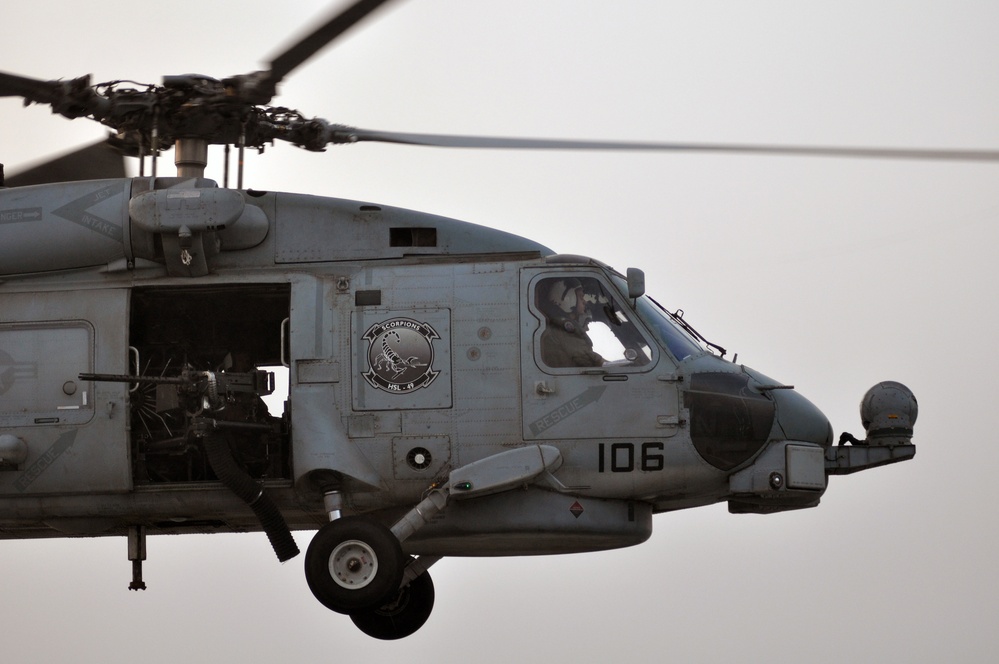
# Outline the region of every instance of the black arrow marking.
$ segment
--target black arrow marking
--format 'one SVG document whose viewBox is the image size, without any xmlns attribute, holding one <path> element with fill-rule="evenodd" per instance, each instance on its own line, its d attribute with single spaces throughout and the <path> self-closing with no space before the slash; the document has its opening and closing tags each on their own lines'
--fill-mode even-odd
<svg viewBox="0 0 999 664">
<path fill-rule="evenodd" d="M 118 242 L 122 241 L 123 234 L 120 226 L 88 212 L 88 209 L 109 198 L 121 195 L 122 191 L 121 185 L 116 183 L 108 185 L 72 201 L 53 211 L 53 214 Z"/>
</svg>

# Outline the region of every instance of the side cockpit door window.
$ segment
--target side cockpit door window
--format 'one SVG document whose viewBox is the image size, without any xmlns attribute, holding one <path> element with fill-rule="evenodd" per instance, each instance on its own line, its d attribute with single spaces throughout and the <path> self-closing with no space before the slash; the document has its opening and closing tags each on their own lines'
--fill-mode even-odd
<svg viewBox="0 0 999 664">
<path fill-rule="evenodd" d="M 540 337 L 540 360 L 546 368 L 557 369 L 585 367 L 643 367 L 652 363 L 652 350 L 648 342 L 633 322 L 627 311 L 620 306 L 619 297 L 594 276 L 563 276 L 538 279 L 534 285 L 534 304 L 543 321 L 543 330 Z"/>
<path fill-rule="evenodd" d="M 523 270 L 522 276 L 526 298 L 522 329 L 522 392 L 523 434 L 525 440 L 551 440 L 638 439 L 643 443 L 675 436 L 679 429 L 679 402 L 676 383 L 669 379 L 676 371 L 668 355 L 657 346 L 644 322 L 636 313 L 612 276 L 596 269 L 547 267 Z"/>
</svg>

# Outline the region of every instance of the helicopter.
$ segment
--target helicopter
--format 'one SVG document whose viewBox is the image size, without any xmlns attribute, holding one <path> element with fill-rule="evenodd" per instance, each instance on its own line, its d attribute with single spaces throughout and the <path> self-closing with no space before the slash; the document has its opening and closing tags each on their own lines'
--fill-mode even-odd
<svg viewBox="0 0 999 664">
<path fill-rule="evenodd" d="M 915 402 L 901 386 L 883 383 L 868 397 L 866 444 L 833 446 L 827 423 L 790 388 L 725 359 L 682 319 L 648 300 L 636 269 L 622 275 L 589 258 L 557 255 L 533 242 L 466 225 L 380 206 L 214 188 L 183 162 L 177 178 L 11 188 L 3 193 L 4 400 L 13 405 L 5 424 L 6 493 L 25 533 L 130 535 L 130 557 L 139 563 L 146 533 L 264 528 L 282 548 L 287 540 L 274 512 L 291 528 L 323 528 L 305 567 L 319 601 L 361 622 L 403 637 L 399 624 L 433 603 L 427 566 L 436 556 L 538 553 L 624 546 L 648 537 L 652 513 L 726 501 L 734 511 L 778 511 L 817 504 L 828 475 L 910 457 Z M 208 78 L 165 81 L 151 96 L 82 86 L 61 99 L 69 113 L 102 114 L 97 96 L 113 103 L 110 119 L 136 135 L 133 150 L 153 150 L 147 108 L 178 119 L 186 107 L 212 107 L 192 124 L 225 118 L 226 142 L 251 146 L 269 130 L 304 143 L 310 131 L 349 141 L 375 136 L 270 113 L 244 137 L 231 129 L 231 114 L 256 101 L 256 80 L 221 84 L 224 91 L 252 89 L 229 108 Z M 565 366 L 546 350 L 546 337 L 606 328 L 622 350 L 602 352 L 600 366 Z M 264 415 L 255 398 L 272 389 L 266 366 L 289 364 L 293 383 L 285 416 Z M 34 224 L 57 245 L 31 252 L 22 224 Z M 160 125 L 158 140 L 213 141 Z M 390 577 L 365 576 L 373 560 Z M 40 503 L 34 515 L 21 506 Z"/>
</svg>

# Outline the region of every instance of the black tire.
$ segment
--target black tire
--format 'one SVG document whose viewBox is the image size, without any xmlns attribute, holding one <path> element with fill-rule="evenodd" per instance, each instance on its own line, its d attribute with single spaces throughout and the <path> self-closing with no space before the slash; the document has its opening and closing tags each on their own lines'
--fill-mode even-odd
<svg viewBox="0 0 999 664">
<path fill-rule="evenodd" d="M 327 524 L 316 533 L 308 548 L 305 560 L 305 571 L 308 584 L 315 597 L 326 607 L 336 612 L 346 614 L 380 606 L 398 591 L 407 557 L 403 554 L 399 541 L 387 527 L 367 517 L 353 516 L 338 519 Z"/>
<path fill-rule="evenodd" d="M 392 640 L 404 638 L 412 634 L 422 627 L 431 614 L 435 599 L 434 585 L 428 572 L 424 572 L 407 586 L 401 589 L 385 604 L 377 608 L 350 614 L 351 619 L 360 630 L 369 636 L 383 640 Z"/>
</svg>

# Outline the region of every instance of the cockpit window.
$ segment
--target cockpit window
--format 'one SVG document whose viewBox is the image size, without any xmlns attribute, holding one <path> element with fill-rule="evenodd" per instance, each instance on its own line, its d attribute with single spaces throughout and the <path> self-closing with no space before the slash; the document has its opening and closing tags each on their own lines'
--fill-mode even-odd
<svg viewBox="0 0 999 664">
<path fill-rule="evenodd" d="M 692 355 L 704 352 L 704 348 L 689 334 L 668 318 L 667 314 L 647 297 L 643 296 L 637 300 L 637 308 L 641 316 L 650 326 L 654 333 L 676 359 L 680 361 Z"/>
<path fill-rule="evenodd" d="M 647 341 L 615 299 L 599 280 L 591 277 L 561 277 L 543 279 L 536 283 L 535 300 L 537 308 L 545 316 L 545 328 L 541 338 L 541 359 L 547 366 L 555 368 L 575 367 L 642 366 L 651 362 L 652 354 Z"/>
</svg>

